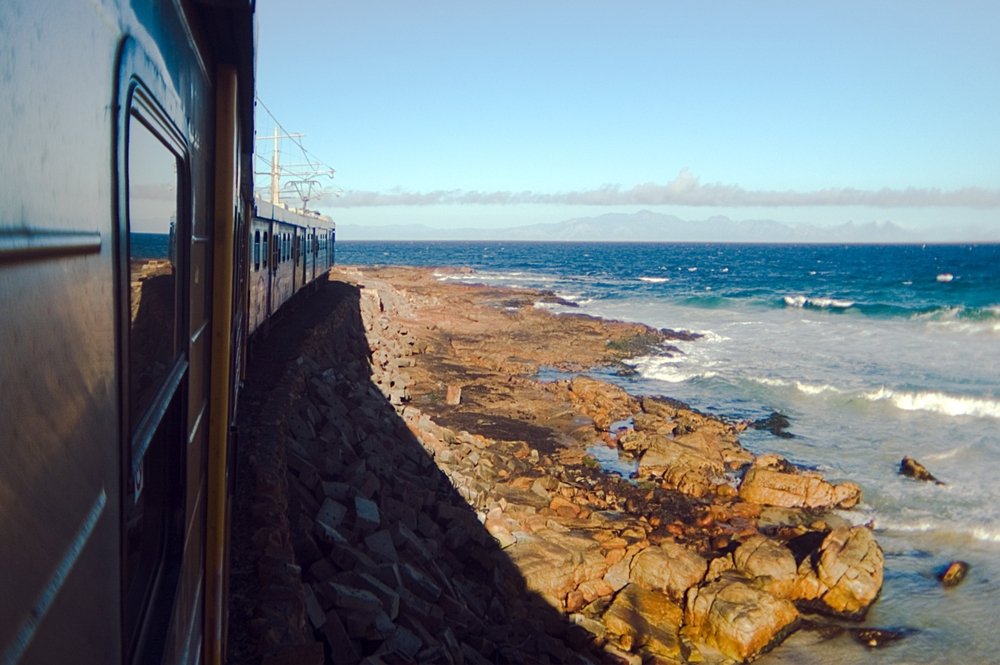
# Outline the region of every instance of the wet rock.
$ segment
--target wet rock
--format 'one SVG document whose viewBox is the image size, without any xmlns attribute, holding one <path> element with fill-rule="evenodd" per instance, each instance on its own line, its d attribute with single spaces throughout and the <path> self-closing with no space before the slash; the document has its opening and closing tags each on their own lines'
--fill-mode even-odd
<svg viewBox="0 0 1000 665">
<path fill-rule="evenodd" d="M 852 619 L 862 619 L 881 591 L 884 571 L 884 555 L 870 529 L 864 526 L 838 527 L 825 536 L 818 550 L 802 560 L 798 567 L 799 575 L 796 596 L 805 607 L 825 614 Z"/>
<path fill-rule="evenodd" d="M 705 450 L 703 437 L 688 437 L 669 439 L 655 437 L 648 447 L 640 460 L 638 470 L 641 478 L 655 477 L 663 478 L 665 485 L 696 498 L 705 496 L 711 492 L 715 486 L 725 481 L 725 465 L 720 452 L 716 450 Z"/>
<path fill-rule="evenodd" d="M 923 464 L 912 458 L 908 457 L 904 457 L 901 461 L 898 474 L 918 480 L 932 482 L 939 485 L 945 484 L 930 473 Z"/>
<path fill-rule="evenodd" d="M 835 485 L 824 480 L 819 474 L 810 472 L 789 472 L 783 469 L 783 465 L 776 468 L 774 461 L 762 462 L 759 458 L 746 473 L 740 485 L 739 496 L 745 501 L 766 505 L 794 508 L 851 508 L 861 500 L 861 488 L 854 483 L 846 482 Z"/>
<path fill-rule="evenodd" d="M 861 644 L 873 649 L 882 647 L 905 638 L 914 632 L 912 629 L 886 628 L 853 628 L 848 630 L 854 640 Z"/>
<path fill-rule="evenodd" d="M 765 591 L 754 586 L 744 579 L 729 573 L 703 586 L 693 588 L 688 592 L 685 614 L 685 633 L 695 642 L 707 645 L 740 662 L 747 662 L 776 644 L 797 627 L 799 615 L 795 607 L 790 601 L 775 598 Z"/>
<path fill-rule="evenodd" d="M 584 376 L 577 376 L 572 379 L 569 386 L 569 395 L 572 402 L 579 410 L 593 419 L 599 429 L 607 430 L 613 422 L 627 419 L 637 408 L 636 400 L 630 396 L 620 387 Z"/>
<path fill-rule="evenodd" d="M 786 431 L 790 424 L 788 417 L 778 412 L 774 412 L 767 417 L 750 422 L 749 427 L 758 430 L 764 430 L 768 431 L 775 436 L 782 438 L 794 438 L 793 434 Z"/>
<path fill-rule="evenodd" d="M 961 583 L 964 579 L 970 566 L 967 562 L 957 560 L 951 562 L 938 574 L 938 579 L 944 587 L 954 587 Z"/>
</svg>

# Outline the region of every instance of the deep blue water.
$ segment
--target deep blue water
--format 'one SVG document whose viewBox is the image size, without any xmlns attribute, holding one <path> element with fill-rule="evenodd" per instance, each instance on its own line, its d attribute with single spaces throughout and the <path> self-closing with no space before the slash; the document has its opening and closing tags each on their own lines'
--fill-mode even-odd
<svg viewBox="0 0 1000 665">
<path fill-rule="evenodd" d="M 1000 607 L 1000 486 L 994 474 L 1000 454 L 1000 245 L 863 246 L 453 242 L 339 242 L 339 263 L 436 266 L 441 280 L 549 289 L 577 307 L 551 307 L 703 333 L 698 341 L 677 343 L 684 354 L 657 353 L 629 360 L 633 371 L 594 370 L 634 393 L 666 395 L 730 419 L 751 419 L 779 411 L 790 416 L 794 438 L 784 439 L 748 429 L 742 441 L 751 450 L 779 452 L 797 463 L 818 468 L 831 478 L 861 483 L 866 499 L 847 519 L 873 522 L 887 558 L 886 586 L 865 624 L 907 626 L 918 632 L 885 650 L 870 651 L 846 639 L 815 645 L 799 634 L 759 662 L 804 663 L 903 663 L 1000 662 L 994 638 L 996 608 Z M 971 575 L 961 587 L 943 592 L 932 571 L 953 558 L 972 563 Z M 904 454 L 921 460 L 946 486 L 929 485 L 900 477 L 896 471 Z"/>
<path fill-rule="evenodd" d="M 129 237 L 130 249 L 130 254 L 132 258 L 139 259 L 159 259 L 168 257 L 170 240 L 169 234 L 140 233 L 131 233 Z"/>
<path fill-rule="evenodd" d="M 720 308 L 739 304 L 764 307 L 787 307 L 786 297 L 805 296 L 804 306 L 876 316 L 950 315 L 972 319 L 996 319 L 1000 293 L 1000 245 L 735 245 L 616 243 L 366 242 L 338 242 L 339 262 L 346 264 L 390 264 L 436 266 L 465 266 L 488 273 L 517 273 L 555 278 L 558 285 L 582 297 L 627 298 L 651 294 L 699 307 Z"/>
</svg>

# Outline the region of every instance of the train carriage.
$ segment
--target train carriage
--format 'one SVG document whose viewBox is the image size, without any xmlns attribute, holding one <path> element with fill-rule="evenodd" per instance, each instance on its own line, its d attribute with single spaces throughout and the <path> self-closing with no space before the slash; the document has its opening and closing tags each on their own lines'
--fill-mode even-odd
<svg viewBox="0 0 1000 665">
<path fill-rule="evenodd" d="M 312 256 L 300 256 L 307 234 L 332 242 L 332 223 L 324 218 L 274 212 L 263 222 L 253 198 L 254 25 L 253 0 L 125 0 L 52 6 L 32 0 L 0 2 L 0 34 L 4 72 L 0 79 L 0 273 L 0 600 L 0 663 L 218 663 L 224 659 L 228 490 L 235 405 L 247 339 L 284 301 L 331 265 L 332 254 L 318 242 Z"/>
<path fill-rule="evenodd" d="M 333 242 L 335 224 L 330 218 L 313 212 L 306 212 L 258 198 L 255 202 L 256 211 L 251 224 L 249 278 L 250 282 L 249 305 L 249 332 L 254 333 L 284 304 L 304 287 L 326 273 L 333 264 L 333 255 L 326 251 L 321 252 L 319 241 L 309 244 L 306 238 L 323 239 L 323 248 Z"/>
</svg>

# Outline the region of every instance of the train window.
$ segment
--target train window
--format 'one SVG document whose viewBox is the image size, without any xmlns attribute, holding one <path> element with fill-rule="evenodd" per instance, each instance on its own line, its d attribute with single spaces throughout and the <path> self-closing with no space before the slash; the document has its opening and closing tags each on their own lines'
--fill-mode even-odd
<svg viewBox="0 0 1000 665">
<path fill-rule="evenodd" d="M 262 262 L 263 268 L 267 269 L 268 261 L 268 251 L 262 251 Z M 262 237 L 262 248 L 268 248 L 268 232 L 264 231 Z"/>
<path fill-rule="evenodd" d="M 253 252 L 254 272 L 259 271 L 260 267 L 261 249 L 260 245 L 261 241 L 260 232 L 258 229 L 254 234 Z"/>
<path fill-rule="evenodd" d="M 132 661 L 146 660 L 151 650 L 157 651 L 173 596 L 172 578 L 177 576 L 176 553 L 183 536 L 183 483 L 187 365 L 184 341 L 187 264 L 191 237 L 190 221 L 184 214 L 186 173 L 182 140 L 163 123 L 147 93 L 137 87 L 127 119 L 125 162 L 127 261 L 126 310 L 123 314 L 125 347 L 123 384 L 129 440 L 125 451 L 127 491 L 123 497 L 123 632 Z"/>
<path fill-rule="evenodd" d="M 177 353 L 177 235 L 178 157 L 140 121 L 132 119 L 128 151 L 129 200 L 129 301 L 130 311 L 129 356 L 130 423 L 133 430 L 163 383 Z"/>
</svg>

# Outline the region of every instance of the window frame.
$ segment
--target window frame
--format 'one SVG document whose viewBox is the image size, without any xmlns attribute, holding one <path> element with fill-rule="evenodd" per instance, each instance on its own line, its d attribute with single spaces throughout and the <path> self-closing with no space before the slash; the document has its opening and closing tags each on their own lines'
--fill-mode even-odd
<svg viewBox="0 0 1000 665">
<path fill-rule="evenodd" d="M 115 203 L 114 252 L 115 256 L 116 346 L 120 475 L 118 497 L 121 540 L 119 544 L 121 655 L 123 663 L 158 662 L 162 657 L 170 619 L 176 605 L 184 536 L 187 452 L 185 443 L 188 406 L 191 246 L 193 219 L 191 149 L 179 127 L 185 126 L 180 99 L 164 78 L 162 60 L 152 57 L 135 38 L 124 39 L 117 64 L 113 144 Z M 130 144 L 134 122 L 138 122 L 174 156 L 176 167 L 176 206 L 174 272 L 173 356 L 143 412 L 133 419 L 131 411 L 131 276 Z M 148 470 L 142 466 L 145 459 L 151 460 Z M 140 526 L 133 540 L 133 525 Z"/>
</svg>

